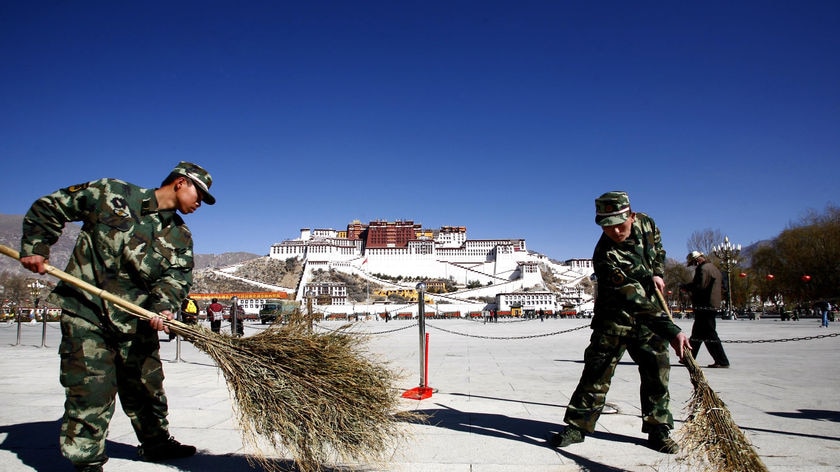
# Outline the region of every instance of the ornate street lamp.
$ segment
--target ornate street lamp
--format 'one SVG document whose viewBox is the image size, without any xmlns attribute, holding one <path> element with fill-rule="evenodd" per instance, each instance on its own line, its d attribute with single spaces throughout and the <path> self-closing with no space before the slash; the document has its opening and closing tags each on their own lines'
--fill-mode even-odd
<svg viewBox="0 0 840 472">
<path fill-rule="evenodd" d="M 713 254 L 721 261 L 722 269 L 726 272 L 727 280 L 727 318 L 731 318 L 732 316 L 731 269 L 738 263 L 738 258 L 741 251 L 741 245 L 739 244 L 736 246 L 731 244 L 727 235 L 723 243 L 713 247 Z"/>
</svg>

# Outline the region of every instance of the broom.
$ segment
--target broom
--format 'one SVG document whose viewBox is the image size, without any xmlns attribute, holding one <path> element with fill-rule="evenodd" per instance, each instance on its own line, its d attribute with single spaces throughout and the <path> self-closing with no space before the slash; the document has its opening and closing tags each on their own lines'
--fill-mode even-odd
<svg viewBox="0 0 840 472">
<path fill-rule="evenodd" d="M 302 472 L 322 471 L 324 463 L 336 460 L 374 462 L 382 460 L 388 443 L 405 435 L 398 427 L 399 421 L 415 415 L 409 412 L 394 413 L 398 400 L 393 382 L 396 376 L 387 368 L 368 359 L 360 345 L 366 340 L 340 330 L 318 335 L 299 323 L 280 327 L 272 326 L 256 335 L 244 338 L 214 333 L 202 327 L 164 319 L 164 325 L 210 356 L 221 370 L 235 401 L 234 409 L 244 442 L 257 452 L 247 459 L 269 471 L 282 470 L 278 463 L 266 457 L 261 449 L 266 443 L 276 450 L 287 449 Z M 146 321 L 160 316 L 47 264 L 47 273 L 115 305 Z M 19 252 L 0 244 L 0 253 L 19 260 Z"/>
<path fill-rule="evenodd" d="M 725 404 L 713 390 L 708 383 L 703 372 L 693 357 L 692 353 L 688 350 L 681 361 L 687 368 L 694 390 L 686 408 L 690 413 L 687 419 L 678 433 L 681 450 L 680 455 L 689 467 L 720 472 L 768 472 L 766 467 L 746 436 L 734 421 Z M 657 298 L 667 314 L 672 320 L 670 311 L 661 291 L 657 289 Z"/>
</svg>

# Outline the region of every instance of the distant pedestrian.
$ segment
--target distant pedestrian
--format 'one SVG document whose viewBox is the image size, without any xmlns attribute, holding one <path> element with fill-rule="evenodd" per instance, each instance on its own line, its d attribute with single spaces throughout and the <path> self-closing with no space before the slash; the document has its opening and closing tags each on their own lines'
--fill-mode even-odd
<svg viewBox="0 0 840 472">
<path fill-rule="evenodd" d="M 829 314 L 831 310 L 831 305 L 827 300 L 823 300 L 814 304 L 814 308 L 821 317 L 821 323 L 820 327 L 829 328 Z"/>
<path fill-rule="evenodd" d="M 195 299 L 191 297 L 187 297 L 182 304 L 182 321 L 187 324 L 197 324 L 198 320 L 198 305 Z"/>
<path fill-rule="evenodd" d="M 690 293 L 694 311 L 694 321 L 690 338 L 692 349 L 692 355 L 696 359 L 704 342 L 714 362 L 707 367 L 712 368 L 728 368 L 730 364 L 716 330 L 716 319 L 719 315 L 722 302 L 722 275 L 718 268 L 708 261 L 703 253 L 697 251 L 693 251 L 686 256 L 687 267 L 695 266 L 695 272 L 692 282 L 681 287 Z"/>
<path fill-rule="evenodd" d="M 780 315 L 780 320 L 782 321 L 786 321 L 790 319 L 790 316 L 786 310 L 784 305 L 777 305 L 777 310 Z M 795 315 L 797 312 L 795 307 L 792 313 Z"/>
<path fill-rule="evenodd" d="M 215 333 L 220 333 L 220 329 L 223 316 L 224 307 L 219 303 L 217 298 L 212 298 L 211 303 L 207 308 L 207 318 L 210 323 L 211 331 Z"/>
<path fill-rule="evenodd" d="M 179 320 L 186 324 L 196 324 L 198 319 L 198 306 L 196 300 L 190 297 L 186 297 L 182 302 L 178 316 Z M 169 332 L 169 339 L 170 341 L 175 338 L 174 332 Z"/>
<path fill-rule="evenodd" d="M 240 336 L 240 337 L 244 335 L 244 310 L 238 302 L 231 303 L 230 310 L 231 334 L 234 336 Z"/>
</svg>

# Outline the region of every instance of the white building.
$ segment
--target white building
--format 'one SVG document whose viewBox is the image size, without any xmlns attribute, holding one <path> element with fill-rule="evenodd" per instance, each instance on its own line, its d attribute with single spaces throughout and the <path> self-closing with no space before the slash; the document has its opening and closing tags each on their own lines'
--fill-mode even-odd
<svg viewBox="0 0 840 472">
<path fill-rule="evenodd" d="M 539 265 L 551 263 L 549 259 L 541 254 L 529 253 L 524 239 L 514 238 L 469 240 L 464 226 L 444 226 L 437 230 L 424 229 L 412 221 L 373 221 L 366 225 L 354 220 L 345 230 L 302 228 L 298 238 L 286 240 L 272 245 L 269 252 L 271 258 L 284 260 L 293 257 L 302 259 L 305 265 L 305 275 L 316 268 L 327 270 L 331 269 L 394 277 L 425 277 L 452 280 L 461 285 L 479 286 L 472 296 L 494 296 L 500 292 L 513 293 L 518 290 L 536 287 L 545 287 Z M 591 261 L 574 258 L 572 267 L 563 266 L 562 272 L 570 272 L 575 277 L 567 276 L 570 283 L 582 274 L 591 273 Z M 557 300 L 547 303 L 540 302 L 541 308 L 554 310 Z M 305 295 L 299 292 L 298 299 Z"/>
<path fill-rule="evenodd" d="M 395 222 L 403 233 L 410 225 L 413 236 L 400 241 L 378 240 L 376 244 L 370 244 L 372 237 L 363 234 L 355 238 L 347 238 L 346 233 L 331 229 L 301 229 L 300 237 L 272 245 L 268 256 L 277 259 L 298 258 L 308 262 L 342 263 L 347 262 L 370 273 L 378 273 L 391 276 L 422 276 L 452 278 L 459 282 L 477 281 L 482 284 L 513 280 L 522 276 L 519 264 L 534 260 L 535 256 L 529 254 L 524 239 L 506 239 L 468 240 L 465 227 L 445 227 L 435 231 L 417 229 L 413 222 Z M 378 230 L 385 226 L 381 221 L 378 226 L 367 227 Z"/>
<path fill-rule="evenodd" d="M 317 283 L 307 283 L 303 288 L 304 297 L 312 297 L 317 304 L 344 305 L 347 303 L 347 288 L 345 284 L 341 283 L 336 283 L 321 282 Z"/>
<path fill-rule="evenodd" d="M 499 293 L 496 297 L 497 308 L 499 312 L 509 312 L 513 316 L 519 316 L 527 312 L 535 313 L 541 310 L 554 313 L 557 309 L 557 298 L 554 293 L 547 291 L 519 291 L 510 293 Z"/>
<path fill-rule="evenodd" d="M 564 262 L 573 270 L 577 271 L 581 273 L 591 273 L 593 270 L 593 264 L 591 259 L 571 259 Z"/>
</svg>

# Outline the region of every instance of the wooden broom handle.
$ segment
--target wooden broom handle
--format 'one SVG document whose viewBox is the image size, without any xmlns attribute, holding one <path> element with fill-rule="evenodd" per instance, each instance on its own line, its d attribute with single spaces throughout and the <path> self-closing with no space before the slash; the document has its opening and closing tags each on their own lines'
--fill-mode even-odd
<svg viewBox="0 0 840 472">
<path fill-rule="evenodd" d="M 176 320 L 168 320 L 162 315 L 153 312 L 121 298 L 105 290 L 95 286 L 63 271 L 55 267 L 45 263 L 47 273 L 88 293 L 95 295 L 120 307 L 137 317 L 148 320 L 159 317 L 164 319 L 164 324 L 169 325 L 183 327 L 181 323 Z M 7 246 L 0 244 L 0 253 L 1 253 L 19 261 L 20 257 L 19 252 Z"/>
<path fill-rule="evenodd" d="M 659 288 L 656 288 L 656 292 L 657 298 L 660 304 L 665 312 L 671 320 L 673 323 L 673 318 L 666 301 L 664 297 L 664 296 Z"/>
<path fill-rule="evenodd" d="M 686 366 L 690 372 L 699 371 L 700 369 L 696 363 L 693 357 L 691 350 L 687 350 L 684 354 L 683 362 Z M 673 318 L 663 294 L 657 287 L 656 292 L 657 298 L 665 312 L 673 323 Z"/>
</svg>

